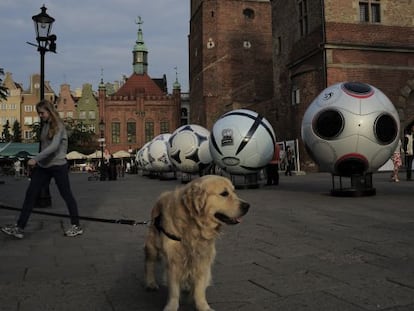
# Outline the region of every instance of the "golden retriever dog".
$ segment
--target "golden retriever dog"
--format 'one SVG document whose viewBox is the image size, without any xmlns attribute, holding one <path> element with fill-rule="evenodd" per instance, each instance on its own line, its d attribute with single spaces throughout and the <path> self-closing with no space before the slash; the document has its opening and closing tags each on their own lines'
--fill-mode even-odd
<svg viewBox="0 0 414 311">
<path fill-rule="evenodd" d="M 206 175 L 174 190 L 163 193 L 158 199 L 153 208 L 151 214 L 152 221 L 145 244 L 145 283 L 147 290 L 157 290 L 158 286 L 155 276 L 156 259 L 161 258 L 164 264 L 168 289 L 168 301 L 163 311 L 178 311 L 181 291 L 185 290 L 190 292 L 194 300 L 195 306 L 198 311 L 212 311 L 206 299 L 206 289 L 209 285 L 211 280 L 211 268 L 216 254 L 215 241 L 219 234 L 222 226 L 226 224 L 232 225 L 237 224 L 241 221 L 241 217 L 248 212 L 249 204 L 238 197 L 234 190 L 234 186 L 228 178 L 212 175 Z"/>
</svg>

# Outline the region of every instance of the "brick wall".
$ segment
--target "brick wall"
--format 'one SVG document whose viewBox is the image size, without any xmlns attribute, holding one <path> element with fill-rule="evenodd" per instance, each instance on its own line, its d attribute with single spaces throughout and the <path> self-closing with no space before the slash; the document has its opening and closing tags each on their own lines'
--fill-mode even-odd
<svg viewBox="0 0 414 311">
<path fill-rule="evenodd" d="M 190 57 L 190 74 L 191 122 L 199 124 L 210 129 L 217 119 L 225 112 L 237 108 L 251 106 L 268 100 L 273 97 L 272 60 L 271 16 L 270 4 L 268 1 L 240 1 L 222 0 L 220 1 L 203 1 L 197 10 L 192 8 L 193 15 L 191 17 L 189 53 Z M 248 18 L 243 12 L 247 9 L 254 13 L 253 18 Z"/>
</svg>

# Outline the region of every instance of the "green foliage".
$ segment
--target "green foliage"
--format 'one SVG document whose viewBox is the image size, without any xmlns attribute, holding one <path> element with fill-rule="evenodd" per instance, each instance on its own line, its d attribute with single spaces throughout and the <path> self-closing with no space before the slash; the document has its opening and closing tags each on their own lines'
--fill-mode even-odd
<svg viewBox="0 0 414 311">
<path fill-rule="evenodd" d="M 77 123 L 66 123 L 68 134 L 68 152 L 75 150 L 82 153 L 87 154 L 94 152 L 98 147 L 97 142 L 97 138 L 96 134 L 85 125 L 81 122 Z"/>
<path fill-rule="evenodd" d="M 11 141 L 11 137 L 10 128 L 9 120 L 7 120 L 5 124 L 3 126 L 2 136 L 2 140 L 6 142 L 10 142 Z"/>
<path fill-rule="evenodd" d="M 15 142 L 22 142 L 22 133 L 20 124 L 16 119 L 15 122 L 13 124 L 13 134 L 12 141 Z"/>
<path fill-rule="evenodd" d="M 3 79 L 2 81 L 1 76 L 4 76 L 4 69 L 2 68 L 0 68 L 0 100 L 6 100 L 7 98 L 8 90 L 9 89 L 4 86 L 3 85 Z"/>
<path fill-rule="evenodd" d="M 36 122 L 28 126 L 31 128 L 33 140 L 37 142 L 40 142 L 41 126 L 40 122 Z"/>
</svg>

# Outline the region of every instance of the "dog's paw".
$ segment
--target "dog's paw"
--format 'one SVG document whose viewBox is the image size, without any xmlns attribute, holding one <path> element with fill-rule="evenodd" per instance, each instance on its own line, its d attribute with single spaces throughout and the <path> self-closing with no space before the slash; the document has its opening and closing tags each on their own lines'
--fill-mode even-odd
<svg viewBox="0 0 414 311">
<path fill-rule="evenodd" d="M 210 308 L 210 307 L 207 303 L 206 305 L 200 306 L 198 306 L 196 307 L 197 311 L 214 311 L 214 309 Z"/>
<path fill-rule="evenodd" d="M 148 291 L 156 291 L 160 288 L 159 287 L 157 283 L 148 283 L 150 284 L 146 284 L 145 289 Z"/>
<path fill-rule="evenodd" d="M 169 302 L 171 303 L 169 303 L 164 307 L 163 311 L 177 311 L 178 309 L 178 303 L 174 302 L 174 303 Z"/>
</svg>

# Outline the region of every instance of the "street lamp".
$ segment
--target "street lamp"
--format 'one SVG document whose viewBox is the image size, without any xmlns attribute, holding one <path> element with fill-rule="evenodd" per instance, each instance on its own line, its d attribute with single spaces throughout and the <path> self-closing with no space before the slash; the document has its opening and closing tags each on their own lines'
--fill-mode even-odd
<svg viewBox="0 0 414 311">
<path fill-rule="evenodd" d="M 36 38 L 37 44 L 35 44 L 28 42 L 27 43 L 36 47 L 40 54 L 40 101 L 44 100 L 45 95 L 45 82 L 44 65 L 44 61 L 45 53 L 49 51 L 56 53 L 56 44 L 55 42 L 57 38 L 53 33 L 51 36 L 50 32 L 55 19 L 46 13 L 47 8 L 43 5 L 39 14 L 32 16 L 32 21 L 33 19 L 36 34 Z M 49 189 L 49 185 L 42 188 L 36 204 L 39 207 L 47 207 L 51 206 L 51 198 Z M 39 151 L 41 151 L 41 141 L 39 147 Z"/>
<path fill-rule="evenodd" d="M 29 42 L 26 43 L 37 47 L 41 57 L 40 62 L 40 100 L 44 100 L 44 85 L 45 81 L 44 68 L 44 61 L 45 53 L 49 51 L 56 53 L 56 42 L 57 37 L 53 33 L 51 36 L 50 32 L 55 19 L 46 13 L 47 8 L 43 5 L 41 8 L 41 13 L 33 16 L 32 19 L 34 23 L 36 33 L 36 37 L 37 45 Z"/>
<path fill-rule="evenodd" d="M 101 156 L 100 175 L 100 180 L 102 181 L 106 180 L 106 176 L 104 168 L 104 144 L 105 140 L 104 136 L 105 124 L 103 120 L 102 118 L 100 122 L 99 121 L 100 136 L 100 140 L 99 138 L 101 150 Z"/>
</svg>

